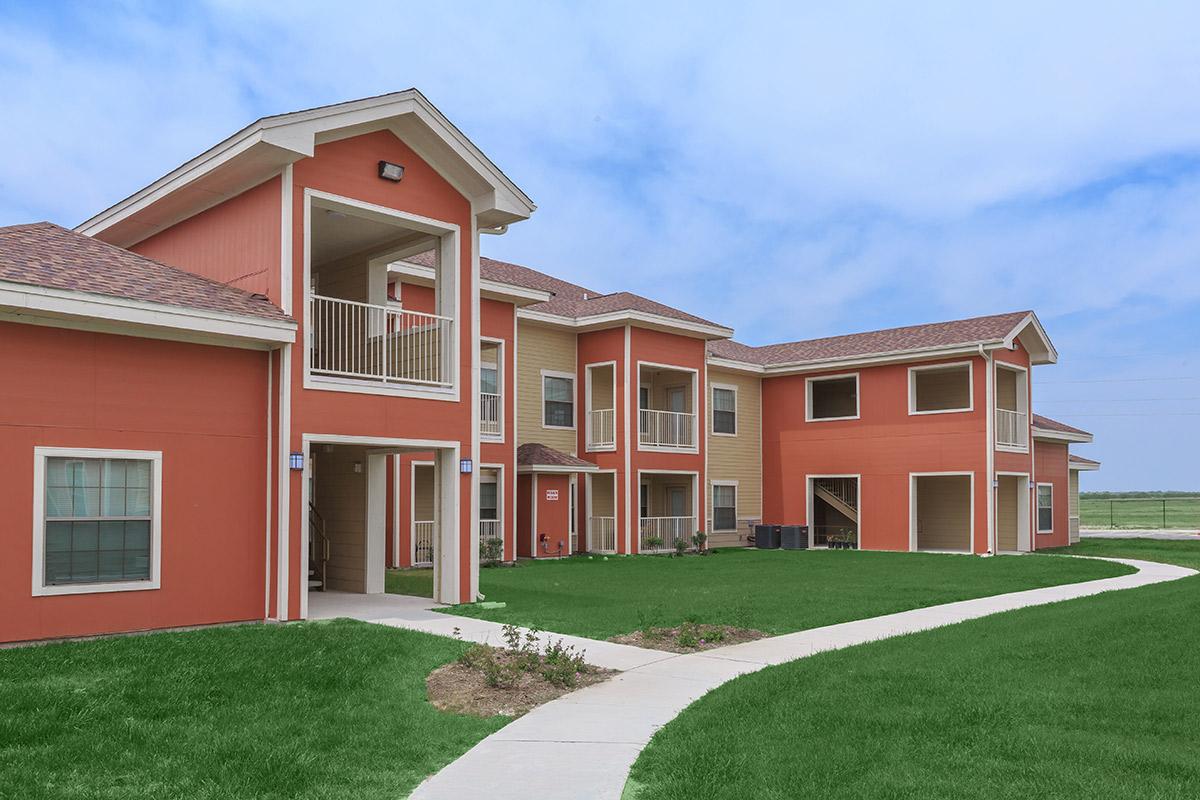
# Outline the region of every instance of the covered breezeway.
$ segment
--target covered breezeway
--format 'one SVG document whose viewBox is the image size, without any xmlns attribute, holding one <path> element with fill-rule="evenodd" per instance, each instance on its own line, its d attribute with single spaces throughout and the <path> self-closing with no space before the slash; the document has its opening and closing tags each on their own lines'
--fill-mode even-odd
<svg viewBox="0 0 1200 800">
<path fill-rule="evenodd" d="M 916 551 L 972 553 L 974 509 L 974 477 L 972 473 L 910 474 L 910 549 Z"/>
</svg>

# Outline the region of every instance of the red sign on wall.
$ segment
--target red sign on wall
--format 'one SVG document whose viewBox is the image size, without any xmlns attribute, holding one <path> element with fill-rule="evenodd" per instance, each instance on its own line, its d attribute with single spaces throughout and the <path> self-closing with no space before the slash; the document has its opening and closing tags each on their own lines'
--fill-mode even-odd
<svg viewBox="0 0 1200 800">
<path fill-rule="evenodd" d="M 555 489 L 546 489 L 546 501 L 557 501 L 559 498 L 559 491 Z"/>
</svg>

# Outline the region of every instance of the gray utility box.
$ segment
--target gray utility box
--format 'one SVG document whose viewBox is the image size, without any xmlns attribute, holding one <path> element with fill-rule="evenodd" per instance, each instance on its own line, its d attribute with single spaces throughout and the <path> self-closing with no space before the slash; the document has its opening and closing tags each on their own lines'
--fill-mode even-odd
<svg viewBox="0 0 1200 800">
<path fill-rule="evenodd" d="M 754 526 L 755 546 L 759 549 L 779 549 L 781 541 L 781 526 L 775 525 L 766 525 L 760 524 Z"/>
<path fill-rule="evenodd" d="M 792 525 L 779 526 L 781 543 L 783 549 L 792 550 L 807 549 L 808 545 L 809 531 L 808 526 Z"/>
</svg>

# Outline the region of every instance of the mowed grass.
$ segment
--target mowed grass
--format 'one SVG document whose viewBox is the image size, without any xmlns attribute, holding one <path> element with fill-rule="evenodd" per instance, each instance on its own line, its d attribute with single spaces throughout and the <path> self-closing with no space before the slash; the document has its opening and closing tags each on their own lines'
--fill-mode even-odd
<svg viewBox="0 0 1200 800">
<path fill-rule="evenodd" d="M 455 659 L 466 646 L 446 638 L 341 620 L 280 626 L 246 626 L 126 637 L 0 650 L 0 772 L 4 777 L 2 796 L 17 798 L 384 798 L 404 797 L 422 780 L 507 722 L 507 718 L 482 719 L 439 712 L 426 702 L 425 677 L 433 668 Z"/>
<path fill-rule="evenodd" d="M 1200 529 L 1200 496 L 1190 497 L 1171 496 L 1165 498 L 1108 496 L 1099 498 L 1083 495 L 1080 500 L 1080 523 L 1083 528 L 1118 529 Z"/>
<path fill-rule="evenodd" d="M 446 609 L 451 613 L 601 639 L 651 625 L 669 627 L 691 619 L 705 624 L 726 624 L 778 634 L 970 598 L 1124 574 L 1130 569 L 1109 563 L 1042 556 L 979 558 L 970 556 L 849 551 L 763 551 L 742 549 L 721 551 L 705 557 L 578 557 L 556 561 L 521 562 L 519 566 L 480 570 L 480 589 L 488 601 L 504 601 L 505 609 L 485 609 L 473 604 Z M 392 586 L 416 586 L 420 580 L 415 573 L 395 573 Z"/>
<path fill-rule="evenodd" d="M 1144 538 L 1114 539 L 1093 539 L 1085 538 L 1070 547 L 1058 548 L 1046 552 L 1086 556 L 1137 559 L 1174 564 L 1200 570 L 1200 541 L 1161 540 Z"/>
<path fill-rule="evenodd" d="M 1200 576 L 1008 613 L 927 632 L 814 656 L 736 679 L 703 697 L 656 735 L 634 764 L 626 800 L 833 798 L 950 799 L 1036 798 L 1050 800 L 1200 797 L 1200 713 L 1196 698 L 1200 669 Z M 1191 543 L 1154 543 L 1180 564 L 1195 563 L 1198 553 Z M 1141 548 L 1113 548 L 1112 555 L 1142 556 Z"/>
</svg>

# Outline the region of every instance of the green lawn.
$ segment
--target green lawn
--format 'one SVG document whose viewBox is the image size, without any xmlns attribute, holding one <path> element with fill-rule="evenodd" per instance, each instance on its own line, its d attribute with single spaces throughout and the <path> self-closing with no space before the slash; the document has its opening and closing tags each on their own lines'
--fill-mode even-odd
<svg viewBox="0 0 1200 800">
<path fill-rule="evenodd" d="M 1173 541 L 1150 539 L 1085 539 L 1069 547 L 1055 549 L 1049 552 L 1089 556 L 1129 558 L 1176 564 L 1194 569 L 1200 570 L 1200 541 Z"/>
<path fill-rule="evenodd" d="M 424 679 L 429 671 L 456 658 L 466 645 L 441 637 L 348 621 L 272 626 L 242 626 L 0 650 L 0 772 L 4 777 L 1 796 L 19 798 L 392 798 L 403 797 L 422 780 L 508 721 L 504 717 L 488 720 L 439 712 L 426 702 Z"/>
<path fill-rule="evenodd" d="M 1162 497 L 1127 495 L 1105 493 L 1100 496 L 1082 495 L 1080 501 L 1080 523 L 1086 528 L 1141 529 L 1200 529 L 1200 496 L 1171 495 Z"/>
<path fill-rule="evenodd" d="M 814 656 L 739 678 L 706 695 L 658 733 L 634 765 L 625 797 L 640 800 L 831 798 L 1061 799 L 1194 798 L 1200 794 L 1200 714 L 1196 708 L 1200 669 L 1200 576 L 1178 581 L 1013 612 L 922 633 Z M 1084 542 L 1077 552 L 1158 559 L 1200 566 L 1200 548 L 1194 542 Z"/>
<path fill-rule="evenodd" d="M 1124 574 L 1128 569 L 1107 563 L 1040 556 L 977 558 L 969 556 L 848 551 L 764 551 L 741 549 L 721 551 L 706 557 L 649 557 L 575 558 L 557 561 L 521 562 L 520 566 L 480 570 L 480 587 L 487 600 L 507 603 L 504 609 L 486 610 L 472 604 L 446 609 L 451 613 L 596 638 L 631 632 L 647 625 L 670 627 L 692 618 L 702 623 L 731 625 L 782 633 L 981 596 Z M 419 572 L 393 573 L 390 581 L 397 591 L 424 589 Z"/>
</svg>

